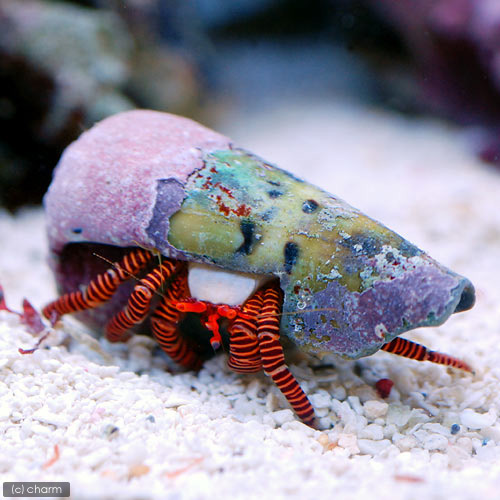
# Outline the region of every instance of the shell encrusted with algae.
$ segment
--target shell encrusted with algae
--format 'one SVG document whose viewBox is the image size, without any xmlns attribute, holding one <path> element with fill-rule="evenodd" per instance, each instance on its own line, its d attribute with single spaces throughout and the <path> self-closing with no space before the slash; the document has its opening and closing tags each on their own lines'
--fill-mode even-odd
<svg viewBox="0 0 500 500">
<path fill-rule="evenodd" d="M 278 277 L 284 293 L 282 331 L 303 350 L 320 355 L 334 354 L 353 359 L 372 353 L 401 333 L 417 327 L 442 324 L 453 312 L 469 309 L 474 301 L 474 288 L 468 280 L 444 267 L 405 239 L 341 200 L 236 146 L 227 138 L 188 119 L 154 111 L 136 110 L 115 115 L 97 124 L 66 149 L 56 169 L 53 181 L 45 198 L 52 265 L 61 291 L 66 292 L 90 279 L 92 273 L 83 273 L 74 267 L 90 266 L 91 254 L 76 259 L 66 258 L 74 243 L 96 243 L 121 247 L 139 246 L 156 250 L 166 257 L 212 264 L 227 270 Z"/>
</svg>

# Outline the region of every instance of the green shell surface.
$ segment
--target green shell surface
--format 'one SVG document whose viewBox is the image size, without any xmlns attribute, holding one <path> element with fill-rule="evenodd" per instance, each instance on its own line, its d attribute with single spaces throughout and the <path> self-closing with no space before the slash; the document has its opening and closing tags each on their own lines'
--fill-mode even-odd
<svg viewBox="0 0 500 500">
<path fill-rule="evenodd" d="M 401 332 L 421 326 L 441 324 L 456 309 L 465 291 L 473 289 L 469 281 L 442 266 L 404 238 L 337 198 L 311 185 L 243 150 L 230 149 L 211 152 L 205 155 L 202 167 L 191 174 L 184 186 L 185 196 L 180 209 L 170 217 L 169 244 L 195 259 L 208 262 L 226 269 L 279 277 L 285 295 L 282 331 L 303 349 L 321 355 L 331 353 L 350 358 L 357 358 L 374 352 Z"/>
</svg>

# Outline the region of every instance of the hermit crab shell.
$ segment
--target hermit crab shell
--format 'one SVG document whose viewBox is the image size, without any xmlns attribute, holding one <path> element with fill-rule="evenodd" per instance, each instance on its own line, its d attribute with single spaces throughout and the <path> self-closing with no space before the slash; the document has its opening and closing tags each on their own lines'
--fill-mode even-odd
<svg viewBox="0 0 500 500">
<path fill-rule="evenodd" d="M 160 112 L 137 110 L 114 115 L 97 124 L 66 149 L 55 171 L 53 181 L 45 198 L 51 261 L 61 293 L 85 285 L 95 274 L 96 257 L 89 249 L 91 244 L 109 245 L 113 249 L 138 246 L 158 251 L 165 257 L 210 264 L 228 270 L 278 278 L 285 295 L 281 325 L 283 332 L 304 350 L 320 355 L 335 354 L 349 358 L 357 358 L 372 353 L 401 333 L 416 327 L 441 324 L 454 312 L 472 308 L 475 290 L 467 279 L 445 268 L 411 243 L 341 200 L 236 146 L 227 138 L 188 119 Z"/>
</svg>

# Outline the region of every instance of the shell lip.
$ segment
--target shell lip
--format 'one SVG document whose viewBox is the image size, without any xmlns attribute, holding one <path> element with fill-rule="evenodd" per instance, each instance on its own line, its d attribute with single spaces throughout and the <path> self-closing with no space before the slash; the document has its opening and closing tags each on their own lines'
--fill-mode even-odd
<svg viewBox="0 0 500 500">
<path fill-rule="evenodd" d="M 475 289 L 470 280 L 464 277 L 456 275 L 460 278 L 459 284 L 453 289 L 450 292 L 451 299 L 448 305 L 441 314 L 437 315 L 432 311 L 425 319 L 417 323 L 404 325 L 398 328 L 385 338 L 383 343 L 374 349 L 370 349 L 369 355 L 376 351 L 384 344 L 389 342 L 401 334 L 418 328 L 439 326 L 445 323 L 452 314 L 469 310 L 474 306 L 475 300 Z M 362 354 L 363 357 L 368 354 Z"/>
<path fill-rule="evenodd" d="M 464 278 L 465 283 L 461 292 L 460 298 L 458 304 L 457 304 L 453 313 L 457 313 L 466 311 L 471 309 L 475 305 L 476 297 L 475 293 L 475 289 L 472 283 L 468 279 Z"/>
<path fill-rule="evenodd" d="M 397 334 L 412 330 L 419 327 L 432 326 L 437 326 L 441 325 L 448 320 L 451 315 L 455 313 L 466 311 L 472 308 L 475 302 L 475 289 L 471 282 L 465 277 L 453 273 L 459 280 L 458 285 L 449 292 L 451 298 L 447 306 L 440 315 L 436 315 L 435 313 L 431 312 L 428 317 L 421 322 L 410 325 L 408 328 L 403 327 Z"/>
<path fill-rule="evenodd" d="M 315 294 L 313 306 L 307 315 L 300 319 L 286 317 L 284 326 L 291 334 L 292 340 L 305 350 L 317 355 L 334 354 L 347 359 L 356 359 L 372 354 L 399 335 L 416 328 L 442 325 L 453 313 L 469 310 L 474 304 L 475 298 L 474 287 L 468 279 L 430 261 L 429 263 L 390 281 L 378 281 L 370 288 L 362 292 L 349 292 L 339 283 L 331 282 L 326 289 Z M 289 299 L 288 310 L 292 310 L 297 301 Z M 292 298 L 293 283 L 289 283 L 286 288 Z M 326 314 L 327 309 L 331 312 Z"/>
</svg>

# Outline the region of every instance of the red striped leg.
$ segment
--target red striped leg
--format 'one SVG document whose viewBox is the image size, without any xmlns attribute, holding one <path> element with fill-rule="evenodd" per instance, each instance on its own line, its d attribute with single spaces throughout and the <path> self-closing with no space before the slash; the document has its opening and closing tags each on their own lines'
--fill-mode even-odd
<svg viewBox="0 0 500 500">
<path fill-rule="evenodd" d="M 451 366 L 465 371 L 472 372 L 472 369 L 463 361 L 449 355 L 430 350 L 422 345 L 400 337 L 396 337 L 394 340 L 384 345 L 381 349 L 394 354 L 420 361 L 428 361 L 448 366 Z"/>
<path fill-rule="evenodd" d="M 176 303 L 180 300 L 186 299 L 187 293 L 187 276 L 186 272 L 181 272 L 173 281 L 165 292 L 161 301 L 153 313 L 151 319 L 152 333 L 161 347 L 172 360 L 189 369 L 198 369 L 202 366 L 202 361 L 198 354 L 193 350 L 188 340 L 182 336 L 178 328 L 179 323 L 186 314 L 176 309 Z"/>
<path fill-rule="evenodd" d="M 241 311 L 233 322 L 229 328 L 229 337 L 230 335 L 229 348 L 230 356 L 228 361 L 228 365 L 233 371 L 241 373 L 253 373 L 262 370 L 262 365 L 259 346 L 257 338 L 257 315 L 262 307 L 263 299 L 263 292 L 258 290 L 242 307 Z"/>
<path fill-rule="evenodd" d="M 55 323 L 59 317 L 65 314 L 76 312 L 97 307 L 109 300 L 116 291 L 120 284 L 136 274 L 147 265 L 147 263 L 154 257 L 151 252 L 141 249 L 136 249 L 127 254 L 120 262 L 115 264 L 113 268 L 109 269 L 104 273 L 99 275 L 90 282 L 84 291 L 76 291 L 62 295 L 61 297 L 45 306 L 42 311 L 43 315 Z"/>
<path fill-rule="evenodd" d="M 257 320 L 257 332 L 263 368 L 266 374 L 270 376 L 285 396 L 297 414 L 307 425 L 314 426 L 315 418 L 314 410 L 306 395 L 285 363 L 284 352 L 279 340 L 280 333 L 280 316 L 283 298 L 281 289 L 276 285 L 263 289 L 263 305 Z"/>
<path fill-rule="evenodd" d="M 124 309 L 111 318 L 106 327 L 106 337 L 111 342 L 123 341 L 126 340 L 125 332 L 135 325 L 143 321 L 149 313 L 150 305 L 152 299 L 154 295 L 170 277 L 182 267 L 183 263 L 176 261 L 164 260 L 161 265 L 157 267 L 141 280 L 134 288 Z"/>
</svg>

